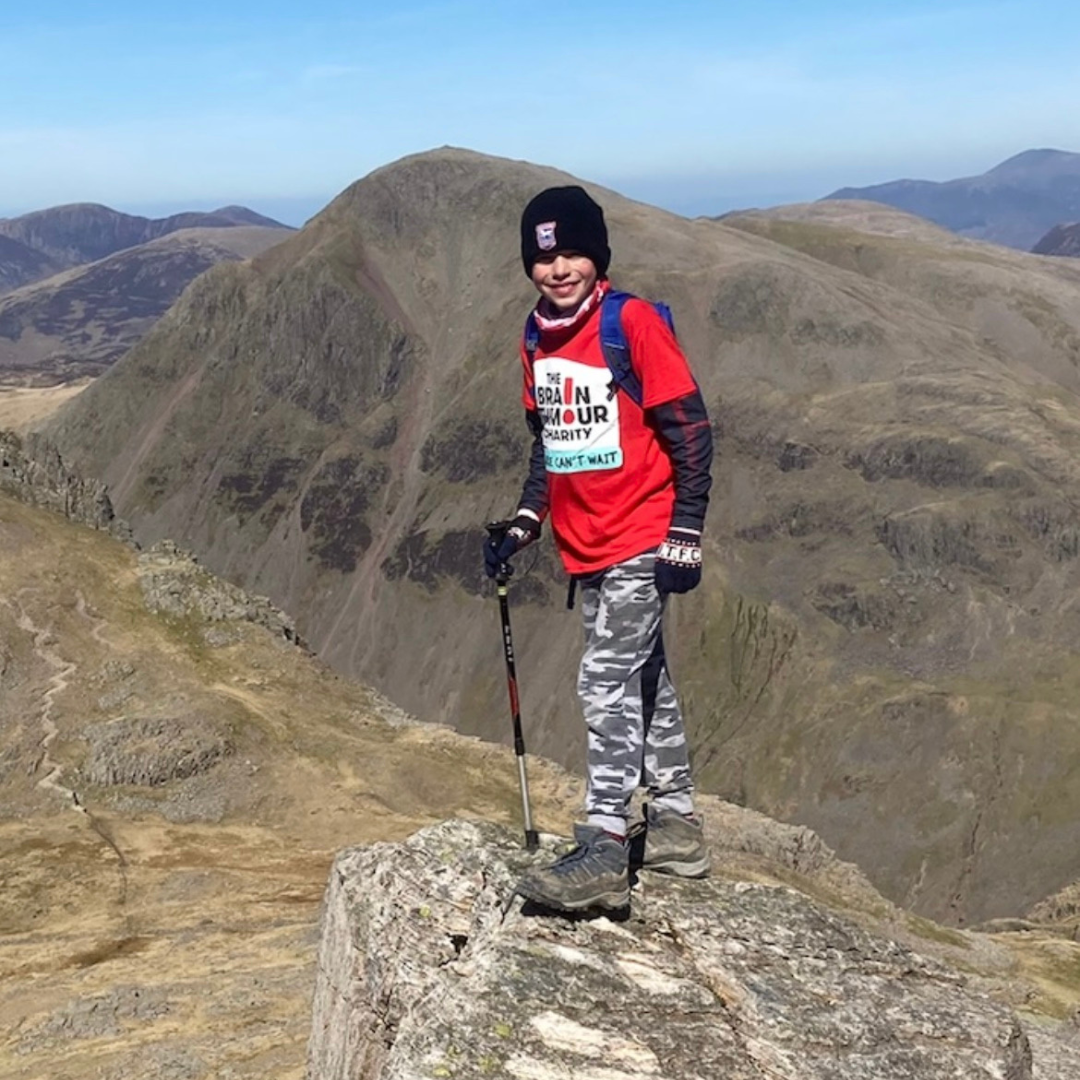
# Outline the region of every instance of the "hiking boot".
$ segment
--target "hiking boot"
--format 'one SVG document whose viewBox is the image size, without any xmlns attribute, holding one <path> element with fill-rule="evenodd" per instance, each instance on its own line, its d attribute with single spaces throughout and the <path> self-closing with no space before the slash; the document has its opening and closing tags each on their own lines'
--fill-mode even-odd
<svg viewBox="0 0 1080 1080">
<path fill-rule="evenodd" d="M 688 878 L 701 878 L 708 875 L 710 868 L 710 856 L 704 841 L 701 819 L 686 817 L 674 811 L 647 803 L 644 807 L 645 820 L 630 831 L 630 842 L 635 855 L 635 861 L 641 868 Z"/>
<path fill-rule="evenodd" d="M 524 877 L 517 890 L 521 896 L 543 906 L 567 912 L 576 912 L 594 908 L 615 910 L 627 907 L 630 902 L 627 844 L 597 826 L 574 824 L 576 846 L 549 866 L 533 870 Z"/>
</svg>

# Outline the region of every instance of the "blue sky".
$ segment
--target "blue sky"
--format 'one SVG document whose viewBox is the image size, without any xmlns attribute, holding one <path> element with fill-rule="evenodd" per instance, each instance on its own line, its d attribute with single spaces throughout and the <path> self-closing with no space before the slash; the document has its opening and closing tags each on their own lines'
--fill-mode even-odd
<svg viewBox="0 0 1080 1080">
<path fill-rule="evenodd" d="M 447 144 L 552 166 L 656 204 L 690 214 L 819 197 L 836 188 L 910 176 L 937 180 L 979 173 L 1021 150 L 1038 147 L 1080 151 L 1080 3 L 779 0 L 590 4 L 399 0 L 381 3 L 192 0 L 159 12 L 145 1 L 90 4 L 56 1 L 19 10 L 10 2 L 0 9 L 3 97 L 0 112 L 0 217 L 70 201 L 95 201 L 133 212 L 158 213 L 237 201 L 298 224 L 355 179 L 402 156 Z"/>
</svg>

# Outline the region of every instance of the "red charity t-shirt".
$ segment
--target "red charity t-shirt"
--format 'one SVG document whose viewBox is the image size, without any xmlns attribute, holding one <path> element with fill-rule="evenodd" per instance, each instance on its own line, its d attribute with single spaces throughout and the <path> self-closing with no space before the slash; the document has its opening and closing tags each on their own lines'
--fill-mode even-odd
<svg viewBox="0 0 1080 1080">
<path fill-rule="evenodd" d="M 643 406 L 638 406 L 623 389 L 617 392 L 600 343 L 600 304 L 581 325 L 543 332 L 533 357 L 522 347 L 525 408 L 537 410 L 541 415 L 549 498 L 549 518 L 558 551 L 569 574 L 599 571 L 655 547 L 663 540 L 669 527 L 674 499 L 674 474 L 670 458 L 644 414 L 646 410 L 693 393 L 697 387 L 686 359 L 672 332 L 649 302 L 636 298 L 628 300 L 622 310 L 622 326 L 629 345 L 632 365 L 643 389 Z"/>
</svg>

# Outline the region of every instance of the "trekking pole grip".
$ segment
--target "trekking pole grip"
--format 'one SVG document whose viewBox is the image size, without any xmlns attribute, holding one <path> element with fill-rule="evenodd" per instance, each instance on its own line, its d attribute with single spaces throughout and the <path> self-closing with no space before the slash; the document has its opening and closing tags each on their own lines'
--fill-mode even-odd
<svg viewBox="0 0 1080 1080">
<path fill-rule="evenodd" d="M 485 527 L 488 534 L 490 543 L 496 548 L 501 544 L 511 523 L 508 519 L 488 523 Z M 513 568 L 508 561 L 500 561 L 494 580 L 498 586 L 505 586 L 513 573 Z"/>
</svg>

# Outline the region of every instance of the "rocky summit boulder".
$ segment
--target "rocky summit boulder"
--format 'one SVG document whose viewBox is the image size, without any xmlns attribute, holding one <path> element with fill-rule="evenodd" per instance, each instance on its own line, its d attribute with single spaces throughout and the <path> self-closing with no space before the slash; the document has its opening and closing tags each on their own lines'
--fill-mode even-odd
<svg viewBox="0 0 1080 1080">
<path fill-rule="evenodd" d="M 747 879 L 686 882 L 642 873 L 628 918 L 567 919 L 530 913 L 513 895 L 514 882 L 533 858 L 551 858 L 550 850 L 528 856 L 517 837 L 503 828 L 454 820 L 426 828 L 400 844 L 379 844 L 341 852 L 333 866 L 326 895 L 308 1067 L 308 1080 L 413 1080 L 449 1077 L 509 1080 L 751 1080 L 940 1080 L 1019 1080 L 1058 1073 L 1034 1071 L 1030 1042 L 1017 1015 L 972 986 L 955 969 L 872 932 L 792 887 Z"/>
</svg>

